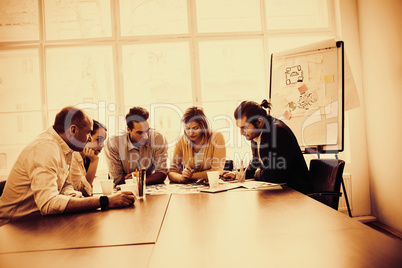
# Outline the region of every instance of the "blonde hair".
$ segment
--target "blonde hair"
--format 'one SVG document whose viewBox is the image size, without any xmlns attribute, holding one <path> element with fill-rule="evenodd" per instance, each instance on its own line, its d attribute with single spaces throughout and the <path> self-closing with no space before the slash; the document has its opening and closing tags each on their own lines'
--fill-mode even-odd
<svg viewBox="0 0 402 268">
<path fill-rule="evenodd" d="M 210 125 L 208 120 L 204 113 L 203 109 L 200 107 L 193 106 L 188 108 L 187 108 L 182 118 L 182 123 L 184 124 L 188 124 L 192 122 L 195 122 L 200 125 L 200 127 L 202 130 L 202 144 L 206 144 L 210 140 L 212 133 Z M 184 132 L 187 142 L 190 142 L 190 138 L 188 136 L 186 132 Z"/>
</svg>

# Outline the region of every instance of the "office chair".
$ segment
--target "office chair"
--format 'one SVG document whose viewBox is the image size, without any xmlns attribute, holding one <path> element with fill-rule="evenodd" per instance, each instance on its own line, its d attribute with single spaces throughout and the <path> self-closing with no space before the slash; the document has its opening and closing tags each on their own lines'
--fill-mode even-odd
<svg viewBox="0 0 402 268">
<path fill-rule="evenodd" d="M 344 182 L 342 177 L 345 164 L 344 160 L 334 159 L 312 159 L 310 162 L 310 172 L 314 188 L 314 192 L 307 194 L 309 196 L 331 207 L 336 210 L 338 210 L 339 200 L 342 194 L 340 191 L 341 184 L 344 193 L 348 211 L 349 216 L 352 217 Z"/>
<path fill-rule="evenodd" d="M 223 170 L 232 171 L 234 168 L 233 160 L 226 160 L 225 163 Z"/>
<path fill-rule="evenodd" d="M 2 194 L 5 186 L 6 180 L 2 181 L 0 181 L 0 197 Z"/>
</svg>

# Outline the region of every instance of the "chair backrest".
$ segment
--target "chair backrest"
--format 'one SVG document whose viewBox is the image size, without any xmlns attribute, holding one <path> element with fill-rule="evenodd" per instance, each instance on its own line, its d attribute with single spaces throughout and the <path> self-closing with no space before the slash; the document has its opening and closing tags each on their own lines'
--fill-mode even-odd
<svg viewBox="0 0 402 268">
<path fill-rule="evenodd" d="M 323 193 L 333 192 L 334 193 L 340 193 L 340 190 L 343 172 L 345 164 L 344 160 L 334 159 L 312 159 L 310 162 L 310 172 L 314 188 L 314 192 Z M 339 196 L 333 195 L 323 195 L 319 196 L 315 196 L 314 198 L 323 203 L 337 210 L 339 203 Z"/>
<path fill-rule="evenodd" d="M 234 169 L 234 165 L 233 160 L 226 160 L 225 162 L 224 169 L 222 170 L 232 171 Z"/>
<path fill-rule="evenodd" d="M 0 197 L 2 194 L 5 186 L 6 180 L 2 180 L 4 181 L 0 181 Z"/>
</svg>

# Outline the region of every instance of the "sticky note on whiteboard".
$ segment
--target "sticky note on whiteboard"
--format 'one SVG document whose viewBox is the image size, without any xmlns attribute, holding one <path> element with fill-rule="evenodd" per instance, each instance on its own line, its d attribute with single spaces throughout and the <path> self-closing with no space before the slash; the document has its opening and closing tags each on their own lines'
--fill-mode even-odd
<svg viewBox="0 0 402 268">
<path fill-rule="evenodd" d="M 304 83 L 303 85 L 298 88 L 298 89 L 300 93 L 301 94 L 305 93 L 308 89 Z"/>
<path fill-rule="evenodd" d="M 326 75 L 325 78 L 325 84 L 333 83 L 334 81 L 334 75 Z"/>
<path fill-rule="evenodd" d="M 287 110 L 284 112 L 284 116 L 286 120 L 290 120 L 292 116 L 291 112 Z"/>
</svg>

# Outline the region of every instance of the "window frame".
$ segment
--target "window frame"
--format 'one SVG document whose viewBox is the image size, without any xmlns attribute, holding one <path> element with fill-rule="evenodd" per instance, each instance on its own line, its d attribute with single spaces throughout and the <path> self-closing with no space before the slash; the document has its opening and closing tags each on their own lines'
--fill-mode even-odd
<svg viewBox="0 0 402 268">
<path fill-rule="evenodd" d="M 110 0 L 111 24 L 112 31 L 111 37 L 99 38 L 55 40 L 46 40 L 45 15 L 45 0 L 38 0 L 38 10 L 39 40 L 4 42 L 0 42 L 0 51 L 7 50 L 33 48 L 37 48 L 39 55 L 39 74 L 41 102 L 42 124 L 43 131 L 51 124 L 53 119 L 49 117 L 49 110 L 47 97 L 49 88 L 48 90 L 46 83 L 46 52 L 48 48 L 62 47 L 104 45 L 111 46 L 113 53 L 113 72 L 114 78 L 116 115 L 125 115 L 127 111 L 125 107 L 122 70 L 123 66 L 122 57 L 122 46 L 126 44 L 143 44 L 165 42 L 188 42 L 190 54 L 189 56 L 192 93 L 192 104 L 198 106 L 203 106 L 201 87 L 200 62 L 200 55 L 199 44 L 204 41 L 250 39 L 262 39 L 264 55 L 264 71 L 268 75 L 270 66 L 269 38 L 293 36 L 307 36 L 336 35 L 337 31 L 337 27 L 335 13 L 335 0 L 322 0 L 327 2 L 329 27 L 298 29 L 276 29 L 278 30 L 267 29 L 265 9 L 266 0 L 259 0 L 260 7 L 261 31 L 239 32 L 201 33 L 197 33 L 197 23 L 196 0 L 186 0 L 187 7 L 188 27 L 188 33 L 177 35 L 172 34 L 166 35 L 134 36 L 121 36 L 120 31 L 120 0 Z M 266 85 L 268 99 L 269 80 L 269 74 Z M 6 111 L 0 114 L 11 113 Z"/>
</svg>

